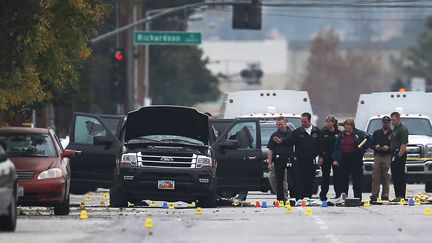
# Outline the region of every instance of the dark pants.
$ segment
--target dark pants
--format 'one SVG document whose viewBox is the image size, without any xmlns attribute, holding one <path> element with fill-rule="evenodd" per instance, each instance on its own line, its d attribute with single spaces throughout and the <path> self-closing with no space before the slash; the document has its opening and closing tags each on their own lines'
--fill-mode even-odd
<svg viewBox="0 0 432 243">
<path fill-rule="evenodd" d="M 277 189 L 276 193 L 278 202 L 279 201 L 285 201 L 286 199 L 284 195 L 283 187 L 283 183 L 285 174 L 285 169 L 287 168 L 287 164 L 289 156 L 284 154 L 277 154 L 273 159 L 275 168 L 275 172 L 277 185 Z"/>
<path fill-rule="evenodd" d="M 394 185 L 395 195 L 398 198 L 405 198 L 406 194 L 406 182 L 405 167 L 407 155 L 406 153 L 401 157 L 395 156 L 391 163 L 391 168 L 392 180 Z"/>
<path fill-rule="evenodd" d="M 296 197 L 298 199 L 302 199 L 306 197 L 311 198 L 312 198 L 314 182 L 315 177 L 316 167 L 314 163 L 314 158 L 297 158 L 297 160 L 294 164 L 294 168 L 296 175 L 297 190 Z"/>
<path fill-rule="evenodd" d="M 298 198 L 298 193 L 297 191 L 298 187 L 297 183 L 295 169 L 293 164 L 292 166 L 287 168 L 287 177 L 289 194 L 290 198 Z"/>
<path fill-rule="evenodd" d="M 333 166 L 332 164 L 333 160 L 331 156 L 326 156 L 324 160 L 324 162 L 321 168 L 322 170 L 322 175 L 321 188 L 320 195 L 319 195 L 321 200 L 327 200 L 327 194 L 329 190 L 329 183 L 331 169 L 333 172 L 333 180 L 334 190 L 337 198 L 339 197 L 341 193 L 341 188 L 340 190 L 341 185 L 339 167 Z"/>
<path fill-rule="evenodd" d="M 356 152 L 350 153 L 342 153 L 341 156 L 340 166 L 341 182 L 342 182 L 341 187 L 341 192 L 345 193 L 348 197 L 349 183 L 349 178 L 351 174 L 352 180 L 354 194 L 354 197 L 362 199 L 362 185 L 361 181 L 363 173 L 363 157 L 362 153 Z"/>
</svg>

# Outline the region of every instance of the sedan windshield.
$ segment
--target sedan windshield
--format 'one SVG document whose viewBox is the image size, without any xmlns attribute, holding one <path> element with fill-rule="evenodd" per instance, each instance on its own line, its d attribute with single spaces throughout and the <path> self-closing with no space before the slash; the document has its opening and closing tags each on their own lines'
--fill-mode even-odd
<svg viewBox="0 0 432 243">
<path fill-rule="evenodd" d="M 170 143 L 180 143 L 204 146 L 204 143 L 195 139 L 190 138 L 182 136 L 172 135 L 147 135 L 149 136 L 144 136 L 134 139 L 129 140 L 128 144 L 139 143 L 153 142 Z"/>
<path fill-rule="evenodd" d="M 6 151 L 10 157 L 56 157 L 57 155 L 53 142 L 49 134 L 23 134 L 0 134 L 0 144 Z"/>
<path fill-rule="evenodd" d="M 410 135 L 419 135 L 432 136 L 432 128 L 429 120 L 424 118 L 401 118 L 401 123 L 405 126 L 406 126 Z M 372 119 L 369 124 L 367 130 L 368 134 L 373 134 L 374 131 L 381 128 L 382 126 L 382 122 L 380 118 L 376 118 L 378 119 Z"/>
</svg>

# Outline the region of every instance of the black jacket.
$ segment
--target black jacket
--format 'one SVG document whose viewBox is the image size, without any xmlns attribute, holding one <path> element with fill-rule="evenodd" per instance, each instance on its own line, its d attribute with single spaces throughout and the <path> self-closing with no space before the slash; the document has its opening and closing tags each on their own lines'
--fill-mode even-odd
<svg viewBox="0 0 432 243">
<path fill-rule="evenodd" d="M 288 144 L 295 145 L 295 155 L 298 160 L 304 160 L 302 159 L 308 160 L 313 159 L 318 156 L 322 156 L 323 152 L 322 150 L 321 137 L 321 130 L 313 125 L 311 134 L 310 136 L 302 126 L 294 130 L 288 142 Z"/>
<path fill-rule="evenodd" d="M 331 157 L 332 157 L 335 149 L 335 144 L 340 132 L 339 130 L 334 130 L 332 133 L 327 127 L 323 127 L 321 130 L 321 139 L 323 150 L 323 154 L 326 158 Z"/>
</svg>

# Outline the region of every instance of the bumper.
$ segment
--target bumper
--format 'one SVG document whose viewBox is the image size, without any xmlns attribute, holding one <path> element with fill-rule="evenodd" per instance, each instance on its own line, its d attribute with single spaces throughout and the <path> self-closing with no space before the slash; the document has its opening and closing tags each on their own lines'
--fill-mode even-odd
<svg viewBox="0 0 432 243">
<path fill-rule="evenodd" d="M 116 182 L 122 192 L 126 193 L 130 197 L 136 200 L 150 199 L 153 200 L 178 201 L 188 201 L 195 200 L 201 196 L 208 195 L 210 191 L 215 190 L 216 182 L 214 169 L 210 168 L 190 169 L 192 168 L 163 168 L 131 167 L 121 167 Z M 158 189 L 158 180 L 170 180 L 175 182 L 175 188 L 171 190 L 163 189 Z"/>
<path fill-rule="evenodd" d="M 407 183 L 430 182 L 432 181 L 432 161 L 407 161 L 405 168 L 406 178 Z M 364 174 L 364 178 L 366 178 L 366 180 L 371 180 L 373 168 L 373 161 L 364 161 L 363 168 Z"/>
<path fill-rule="evenodd" d="M 48 206 L 63 202 L 65 196 L 66 190 L 66 182 L 64 178 L 56 178 L 54 179 L 36 180 L 32 180 L 18 181 L 18 187 L 23 187 L 24 192 L 23 196 L 18 197 L 18 205 L 41 206 Z"/>
</svg>

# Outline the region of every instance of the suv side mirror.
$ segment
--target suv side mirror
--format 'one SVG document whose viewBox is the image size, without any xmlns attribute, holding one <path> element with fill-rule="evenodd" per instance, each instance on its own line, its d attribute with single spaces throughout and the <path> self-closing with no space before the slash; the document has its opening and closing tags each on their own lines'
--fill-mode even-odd
<svg viewBox="0 0 432 243">
<path fill-rule="evenodd" d="M 75 150 L 69 150 L 67 149 L 63 151 L 62 157 L 69 158 L 75 157 Z"/>
<path fill-rule="evenodd" d="M 101 145 L 110 146 L 113 144 L 113 140 L 110 137 L 106 136 L 95 136 L 93 139 L 93 144 L 96 145 Z"/>
<path fill-rule="evenodd" d="M 235 150 L 239 148 L 240 146 L 239 147 L 239 142 L 236 140 L 226 140 L 220 143 L 220 149 L 223 150 Z"/>
<path fill-rule="evenodd" d="M 5 152 L 6 153 L 1 153 L 0 156 L 0 162 L 3 162 L 7 160 L 8 156 L 9 155 Z"/>
</svg>

